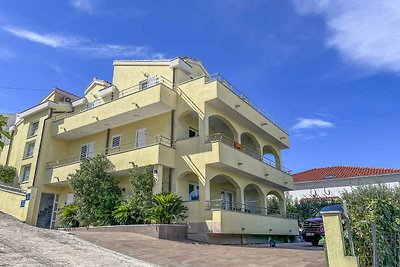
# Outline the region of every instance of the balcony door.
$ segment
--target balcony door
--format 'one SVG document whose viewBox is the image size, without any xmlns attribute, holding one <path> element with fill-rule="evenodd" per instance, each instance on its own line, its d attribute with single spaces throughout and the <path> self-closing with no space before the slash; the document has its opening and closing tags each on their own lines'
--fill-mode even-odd
<svg viewBox="0 0 400 267">
<path fill-rule="evenodd" d="M 229 191 L 223 190 L 221 192 L 221 208 L 227 210 L 232 210 L 233 208 L 233 193 Z"/>
<path fill-rule="evenodd" d="M 136 148 L 142 147 L 146 145 L 147 131 L 147 129 L 146 128 L 143 128 L 136 130 L 136 140 L 135 144 Z"/>
</svg>

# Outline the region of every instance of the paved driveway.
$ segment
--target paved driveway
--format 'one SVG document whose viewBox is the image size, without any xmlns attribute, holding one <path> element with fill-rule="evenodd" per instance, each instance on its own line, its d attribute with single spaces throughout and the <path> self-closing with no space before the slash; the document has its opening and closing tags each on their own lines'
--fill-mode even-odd
<svg viewBox="0 0 400 267">
<path fill-rule="evenodd" d="M 197 243 L 160 240 L 138 234 L 122 232 L 100 232 L 84 231 L 73 233 L 78 237 L 103 247 L 152 263 L 163 266 L 216 266 L 220 267 L 227 266 L 258 266 L 301 267 L 305 266 L 310 267 L 319 267 L 326 266 L 324 253 L 321 248 L 314 248 L 307 244 L 288 245 L 289 248 L 272 248 L 259 246 L 249 247 L 210 245 Z"/>
<path fill-rule="evenodd" d="M 43 229 L 24 224 L 11 217 L 0 212 L 0 266 L 61 266 L 132 266 L 152 266 L 152 265 L 118 253 L 113 252 L 85 241 L 63 232 L 54 230 Z"/>
</svg>

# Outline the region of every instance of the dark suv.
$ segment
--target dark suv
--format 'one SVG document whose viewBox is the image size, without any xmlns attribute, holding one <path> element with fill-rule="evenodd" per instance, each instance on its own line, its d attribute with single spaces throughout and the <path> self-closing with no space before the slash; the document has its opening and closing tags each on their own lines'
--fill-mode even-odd
<svg viewBox="0 0 400 267">
<path fill-rule="evenodd" d="M 306 219 L 303 223 L 302 238 L 307 242 L 311 242 L 313 246 L 317 246 L 320 240 L 324 234 L 323 221 L 322 217 L 321 212 L 328 211 L 338 211 L 343 212 L 343 209 L 341 205 L 331 205 L 323 208 L 315 214 L 312 218 Z"/>
</svg>

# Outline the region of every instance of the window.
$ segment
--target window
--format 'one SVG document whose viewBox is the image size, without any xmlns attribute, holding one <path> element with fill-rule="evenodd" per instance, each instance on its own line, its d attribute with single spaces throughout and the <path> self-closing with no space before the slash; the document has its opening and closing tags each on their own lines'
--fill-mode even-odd
<svg viewBox="0 0 400 267">
<path fill-rule="evenodd" d="M 81 146 L 80 156 L 80 160 L 83 160 L 89 158 L 93 158 L 94 156 L 95 141 L 91 143 L 85 144 Z"/>
<path fill-rule="evenodd" d="M 143 90 L 155 85 L 158 83 L 158 76 L 152 76 L 148 78 L 149 79 L 144 80 L 139 83 L 139 90 Z"/>
<path fill-rule="evenodd" d="M 28 137 L 32 137 L 37 135 L 38 130 L 39 126 L 39 122 L 35 122 L 31 124 L 29 133 Z"/>
<path fill-rule="evenodd" d="M 146 146 L 147 130 L 146 128 L 144 128 L 136 130 L 136 138 L 135 147 L 137 148 Z"/>
<path fill-rule="evenodd" d="M 75 201 L 74 193 L 68 193 L 66 196 L 65 206 L 66 205 L 68 205 L 74 203 Z"/>
<path fill-rule="evenodd" d="M 189 183 L 189 201 L 198 200 L 199 200 L 199 185 L 196 183 Z"/>
<path fill-rule="evenodd" d="M 198 132 L 199 131 L 195 129 L 190 127 L 189 130 L 189 138 L 195 137 L 199 136 Z"/>
<path fill-rule="evenodd" d="M 28 158 L 33 156 L 35 146 L 35 142 L 30 142 L 29 144 L 28 142 L 25 149 L 24 158 Z"/>
<path fill-rule="evenodd" d="M 121 144 L 121 135 L 115 135 L 117 136 L 113 136 L 111 140 L 111 149 L 119 148 Z"/>
<path fill-rule="evenodd" d="M 327 175 L 323 178 L 328 180 L 330 179 L 333 179 L 334 177 L 334 176 L 332 173 L 331 175 Z"/>
<path fill-rule="evenodd" d="M 22 167 L 21 178 L 21 182 L 23 182 L 24 183 L 29 181 L 30 172 L 31 168 L 31 165 L 27 165 Z"/>
</svg>

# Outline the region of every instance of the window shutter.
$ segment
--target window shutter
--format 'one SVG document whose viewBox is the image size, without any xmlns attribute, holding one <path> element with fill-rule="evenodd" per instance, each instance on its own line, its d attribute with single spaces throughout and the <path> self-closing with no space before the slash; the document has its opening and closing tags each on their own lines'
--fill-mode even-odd
<svg viewBox="0 0 400 267">
<path fill-rule="evenodd" d="M 120 135 L 112 137 L 111 147 L 112 149 L 117 148 L 120 146 L 121 140 L 121 136 Z"/>
<path fill-rule="evenodd" d="M 80 160 L 83 160 L 87 158 L 88 150 L 88 145 L 82 145 L 81 148 L 80 156 Z"/>
</svg>

